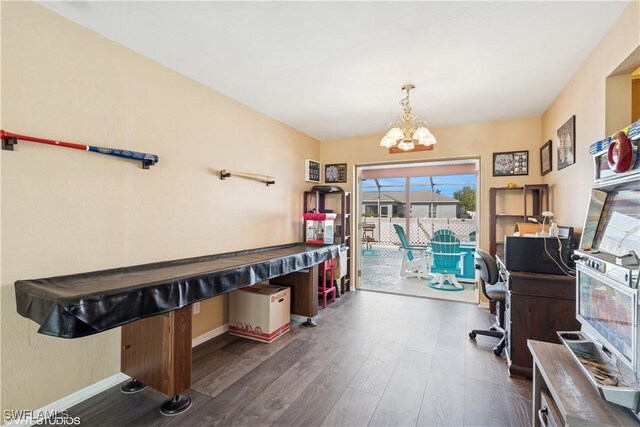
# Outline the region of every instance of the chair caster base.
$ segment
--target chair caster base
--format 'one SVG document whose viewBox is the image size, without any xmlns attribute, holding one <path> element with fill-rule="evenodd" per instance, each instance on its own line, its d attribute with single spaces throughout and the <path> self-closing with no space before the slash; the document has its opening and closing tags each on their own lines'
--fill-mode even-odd
<svg viewBox="0 0 640 427">
<path fill-rule="evenodd" d="M 188 396 L 184 395 L 177 395 L 170 399 L 166 401 L 161 405 L 160 410 L 161 414 L 167 416 L 173 416 L 178 415 L 184 412 L 191 407 L 192 403 L 192 399 Z"/>
<path fill-rule="evenodd" d="M 309 317 L 305 322 L 301 324 L 301 326 L 307 328 L 312 327 L 316 327 L 317 325 L 317 323 Z"/>
<path fill-rule="evenodd" d="M 496 346 L 493 350 L 494 354 L 497 356 L 501 356 L 503 352 L 503 348 L 497 347 Z"/>
<path fill-rule="evenodd" d="M 476 334 L 475 332 L 471 332 L 468 334 L 470 339 L 474 339 L 476 338 Z"/>
<path fill-rule="evenodd" d="M 127 394 L 131 394 L 139 392 L 147 388 L 149 386 L 145 384 L 144 384 L 139 381 L 134 379 L 131 379 L 121 385 L 121 392 Z"/>
</svg>

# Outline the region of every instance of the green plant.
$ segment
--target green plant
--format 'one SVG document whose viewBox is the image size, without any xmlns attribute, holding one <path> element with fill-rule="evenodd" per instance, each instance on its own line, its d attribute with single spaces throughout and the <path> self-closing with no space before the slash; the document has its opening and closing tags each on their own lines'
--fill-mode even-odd
<svg viewBox="0 0 640 427">
<path fill-rule="evenodd" d="M 468 186 L 464 186 L 462 189 L 453 193 L 453 197 L 458 200 L 461 206 L 467 211 L 476 211 L 476 190 Z"/>
</svg>

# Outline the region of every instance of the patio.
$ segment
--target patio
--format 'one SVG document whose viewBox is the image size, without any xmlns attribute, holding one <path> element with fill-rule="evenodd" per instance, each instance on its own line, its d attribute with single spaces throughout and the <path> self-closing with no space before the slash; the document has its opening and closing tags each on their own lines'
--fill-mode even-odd
<svg viewBox="0 0 640 427">
<path fill-rule="evenodd" d="M 478 302 L 474 283 L 462 282 L 465 290 L 459 291 L 450 291 L 433 289 L 428 286 L 428 281 L 424 279 L 412 278 L 402 278 L 400 274 L 402 259 L 402 253 L 397 245 L 371 243 L 369 249 L 362 249 L 361 266 L 362 273 L 360 284 L 362 289 L 423 297 L 445 300 L 450 300 L 471 303 Z"/>
</svg>

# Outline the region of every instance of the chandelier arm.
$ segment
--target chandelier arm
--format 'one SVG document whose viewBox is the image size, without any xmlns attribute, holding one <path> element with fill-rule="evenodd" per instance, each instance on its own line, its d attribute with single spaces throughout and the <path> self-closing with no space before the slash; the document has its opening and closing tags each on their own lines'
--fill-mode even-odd
<svg viewBox="0 0 640 427">
<path fill-rule="evenodd" d="M 400 127 L 400 125 L 398 121 L 391 121 L 387 127 L 387 131 L 394 127 Z"/>
</svg>

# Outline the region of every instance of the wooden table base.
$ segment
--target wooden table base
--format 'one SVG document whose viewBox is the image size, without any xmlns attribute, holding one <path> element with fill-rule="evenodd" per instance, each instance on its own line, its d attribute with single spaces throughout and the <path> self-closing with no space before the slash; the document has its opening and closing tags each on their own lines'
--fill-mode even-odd
<svg viewBox="0 0 640 427">
<path fill-rule="evenodd" d="M 180 394 L 191 388 L 192 336 L 192 330 L 191 326 L 192 316 L 191 304 L 163 315 L 150 317 L 123 326 L 121 336 L 121 371 L 131 377 L 142 386 L 147 385 L 173 398 L 163 404 L 161 411 L 166 415 L 176 415 L 191 407 L 191 398 Z M 135 392 L 143 389 L 127 382 L 125 392 Z"/>
<path fill-rule="evenodd" d="M 161 412 L 167 416 L 176 415 L 185 411 L 191 406 L 191 398 L 182 394 L 191 387 L 192 339 L 192 313 L 191 304 L 168 313 L 139 320 L 123 326 L 121 336 L 121 371 L 133 378 L 122 386 L 122 392 L 133 393 L 143 390 L 147 385 L 170 397 L 161 407 Z M 272 283 L 291 287 L 292 299 L 291 313 L 312 318 L 318 314 L 318 265 L 308 269 L 281 276 L 271 280 Z"/>
</svg>

